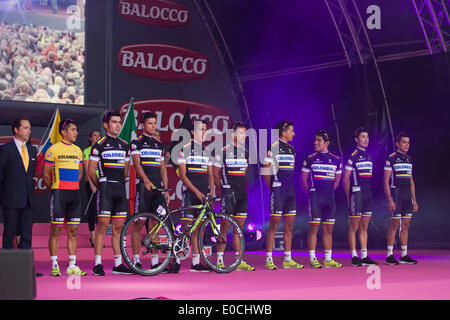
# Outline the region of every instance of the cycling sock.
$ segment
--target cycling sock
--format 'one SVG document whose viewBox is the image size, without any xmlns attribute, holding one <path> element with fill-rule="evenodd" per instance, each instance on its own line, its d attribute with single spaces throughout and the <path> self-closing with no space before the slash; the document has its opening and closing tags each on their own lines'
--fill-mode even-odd
<svg viewBox="0 0 450 320">
<path fill-rule="evenodd" d="M 331 261 L 332 259 L 332 250 L 326 250 L 324 251 L 325 255 L 325 261 Z"/>
<path fill-rule="evenodd" d="M 273 261 L 272 254 L 272 252 L 266 252 L 266 263 L 270 261 Z"/>
<path fill-rule="evenodd" d="M 284 261 L 287 262 L 291 261 L 291 251 L 285 251 L 284 254 Z"/>
<path fill-rule="evenodd" d="M 69 268 L 71 268 L 75 267 L 76 263 L 76 255 L 69 255 Z"/>
<path fill-rule="evenodd" d="M 367 257 L 368 253 L 367 254 L 367 249 L 361 249 L 361 259 L 363 259 Z"/>
<path fill-rule="evenodd" d="M 52 264 L 52 268 L 58 267 L 57 256 L 51 256 L 50 259 L 51 257 Z"/>
<path fill-rule="evenodd" d="M 158 254 L 151 254 L 151 258 L 152 264 L 153 266 L 157 264 L 158 264 L 159 260 L 159 258 Z"/>
<path fill-rule="evenodd" d="M 316 260 L 315 251 L 316 250 L 309 250 L 310 261 L 312 262 L 312 261 Z"/>
<path fill-rule="evenodd" d="M 95 255 L 95 265 L 98 265 L 102 263 L 101 259 L 101 255 Z"/>
<path fill-rule="evenodd" d="M 122 263 L 122 256 L 120 255 L 114 255 L 114 263 L 115 267 L 117 267 L 121 265 Z"/>
<path fill-rule="evenodd" d="M 401 246 L 402 251 L 401 252 L 401 257 L 403 257 L 407 255 L 407 246 Z"/>
<path fill-rule="evenodd" d="M 200 255 L 198 254 L 193 254 L 192 259 L 192 264 L 194 265 L 198 265 L 200 262 Z"/>
<path fill-rule="evenodd" d="M 222 252 L 217 252 L 217 263 L 223 263 L 223 257 L 224 253 Z"/>
<path fill-rule="evenodd" d="M 355 250 L 351 250 L 352 258 L 355 257 L 357 257 L 357 251 Z"/>
<path fill-rule="evenodd" d="M 388 257 L 392 255 L 393 255 L 393 246 L 387 246 L 387 255 Z"/>
<path fill-rule="evenodd" d="M 137 255 L 133 255 L 134 260 L 134 264 L 141 263 L 140 259 L 139 254 L 135 254 Z"/>
</svg>

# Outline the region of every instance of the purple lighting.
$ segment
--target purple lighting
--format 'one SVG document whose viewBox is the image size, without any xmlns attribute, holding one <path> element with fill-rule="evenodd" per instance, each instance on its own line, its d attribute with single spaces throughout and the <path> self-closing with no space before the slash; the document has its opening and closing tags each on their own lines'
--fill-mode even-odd
<svg viewBox="0 0 450 320">
<path fill-rule="evenodd" d="M 254 223 L 248 223 L 247 226 L 248 231 L 252 232 L 255 231 L 256 227 Z"/>
</svg>

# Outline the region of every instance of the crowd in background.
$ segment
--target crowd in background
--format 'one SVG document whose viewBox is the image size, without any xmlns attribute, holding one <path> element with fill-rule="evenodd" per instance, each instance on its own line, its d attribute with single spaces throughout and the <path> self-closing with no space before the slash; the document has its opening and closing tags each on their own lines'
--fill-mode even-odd
<svg viewBox="0 0 450 320">
<path fill-rule="evenodd" d="M 7 100 L 69 104 L 84 104 L 85 50 L 85 33 L 75 33 L 68 31 L 56 31 L 43 26 L 27 26 L 15 24 L 11 25 L 0 23 L 0 100 Z"/>
</svg>

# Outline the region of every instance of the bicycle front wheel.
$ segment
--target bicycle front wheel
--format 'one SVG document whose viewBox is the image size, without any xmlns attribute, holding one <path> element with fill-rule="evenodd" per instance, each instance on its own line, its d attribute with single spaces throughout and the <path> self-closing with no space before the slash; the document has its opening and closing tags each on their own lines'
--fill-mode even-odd
<svg viewBox="0 0 450 320">
<path fill-rule="evenodd" d="M 128 218 L 122 229 L 120 241 L 120 248 L 123 259 L 127 266 L 136 273 L 146 276 L 151 276 L 156 275 L 164 271 L 171 259 L 174 239 L 171 229 L 167 223 L 163 223 L 161 219 L 158 215 L 151 213 L 138 213 Z M 136 257 L 139 257 L 137 261 Z"/>
<path fill-rule="evenodd" d="M 234 271 L 240 264 L 243 260 L 245 248 L 245 240 L 243 232 L 237 221 L 233 218 L 227 215 L 219 213 L 215 213 L 214 215 L 208 218 L 200 225 L 198 234 L 199 240 L 199 250 L 203 261 L 209 268 L 218 273 L 228 273 Z"/>
</svg>

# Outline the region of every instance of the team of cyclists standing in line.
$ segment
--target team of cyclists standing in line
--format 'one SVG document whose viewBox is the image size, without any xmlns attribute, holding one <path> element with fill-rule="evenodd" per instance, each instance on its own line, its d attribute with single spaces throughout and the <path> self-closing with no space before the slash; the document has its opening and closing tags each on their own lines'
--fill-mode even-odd
<svg viewBox="0 0 450 320">
<path fill-rule="evenodd" d="M 44 182 L 51 188 L 50 207 L 50 219 L 51 227 L 49 247 L 52 264 L 51 276 L 60 276 L 61 272 L 57 261 L 58 237 L 65 221 L 67 226 L 69 262 L 67 275 L 87 275 L 76 264 L 77 232 L 81 217 L 81 199 L 79 183 L 83 175 L 83 161 L 86 174 L 86 186 L 96 195 L 97 229 L 90 225 L 90 240 L 94 248 L 95 258 L 93 273 L 100 276 L 105 276 L 102 260 L 104 237 L 111 222 L 112 235 L 111 239 L 114 256 L 113 274 L 133 274 L 123 263 L 120 248 L 120 233 L 128 212 L 125 183 L 129 170 L 131 156 L 137 173 L 135 205 L 135 212 L 155 212 L 164 202 L 164 198 L 155 188 L 168 188 L 167 165 L 167 149 L 155 136 L 157 132 L 156 115 L 150 112 L 143 113 L 140 118 L 143 134 L 129 144 L 119 137 L 122 125 L 121 114 L 115 110 L 105 113 L 103 124 L 106 134 L 102 139 L 96 129 L 90 135 L 91 146 L 84 153 L 75 144 L 78 134 L 76 125 L 70 118 L 60 122 L 59 130 L 63 139 L 49 148 L 45 155 Z M 352 256 L 351 266 L 374 265 L 378 264 L 367 255 L 368 225 L 372 214 L 373 200 L 371 186 L 373 167 L 373 160 L 367 149 L 369 142 L 369 132 L 363 128 L 357 128 L 354 137 L 356 148 L 343 164 L 339 157 L 329 152 L 330 137 L 328 132 L 321 130 L 316 133 L 314 141 L 314 153 L 305 157 L 301 170 L 301 184 L 308 197 L 309 230 L 307 239 L 311 268 L 341 268 L 342 264 L 332 259 L 332 235 L 336 214 L 334 192 L 342 180 L 349 208 L 349 224 L 348 241 Z M 184 185 L 183 206 L 200 205 L 209 193 L 233 194 L 232 198 L 223 196 L 221 208 L 223 212 L 234 217 L 243 228 L 248 212 L 248 202 L 245 184 L 245 178 L 249 162 L 249 153 L 245 148 L 247 133 L 245 125 L 239 122 L 232 124 L 232 141 L 224 146 L 215 154 L 204 144 L 208 122 L 200 120 L 192 122 L 190 142 L 184 145 L 174 161 L 178 166 L 179 176 Z M 263 175 L 270 192 L 270 221 L 266 234 L 266 258 L 265 269 L 277 270 L 272 254 L 276 232 L 283 217 L 285 250 L 282 265 L 283 269 L 301 269 L 305 267 L 292 259 L 292 235 L 296 213 L 296 198 L 294 185 L 295 149 L 290 143 L 295 136 L 293 122 L 282 121 L 277 124 L 280 139 L 271 145 L 264 160 Z M 392 214 L 388 237 L 386 264 L 393 265 L 418 263 L 407 254 L 408 231 L 412 214 L 418 210 L 412 173 L 412 161 L 409 155 L 410 137 L 402 131 L 396 138 L 397 151 L 388 156 L 385 164 L 383 184 L 389 210 Z M 140 233 L 146 222 L 136 221 L 131 239 L 135 264 L 140 264 Z M 198 246 L 198 235 L 194 233 L 191 242 L 193 254 L 191 272 L 207 272 L 212 271 L 200 262 Z M 316 258 L 317 236 L 320 224 L 323 225 L 322 242 L 324 250 L 323 265 Z M 394 257 L 393 248 L 396 234 L 400 224 L 401 257 L 399 261 Z M 183 212 L 181 221 L 184 228 L 188 228 L 199 212 Z M 165 273 L 178 273 L 180 269 L 180 259 L 174 259 L 166 269 Z M 218 266 L 222 265 L 225 247 L 221 246 L 216 252 Z M 255 271 L 254 267 L 243 261 L 236 270 Z M 159 264 L 157 253 L 151 253 L 152 268 Z M 356 250 L 357 234 L 361 250 L 359 258 Z M 166 201 L 170 203 L 170 195 L 165 193 Z"/>
</svg>

